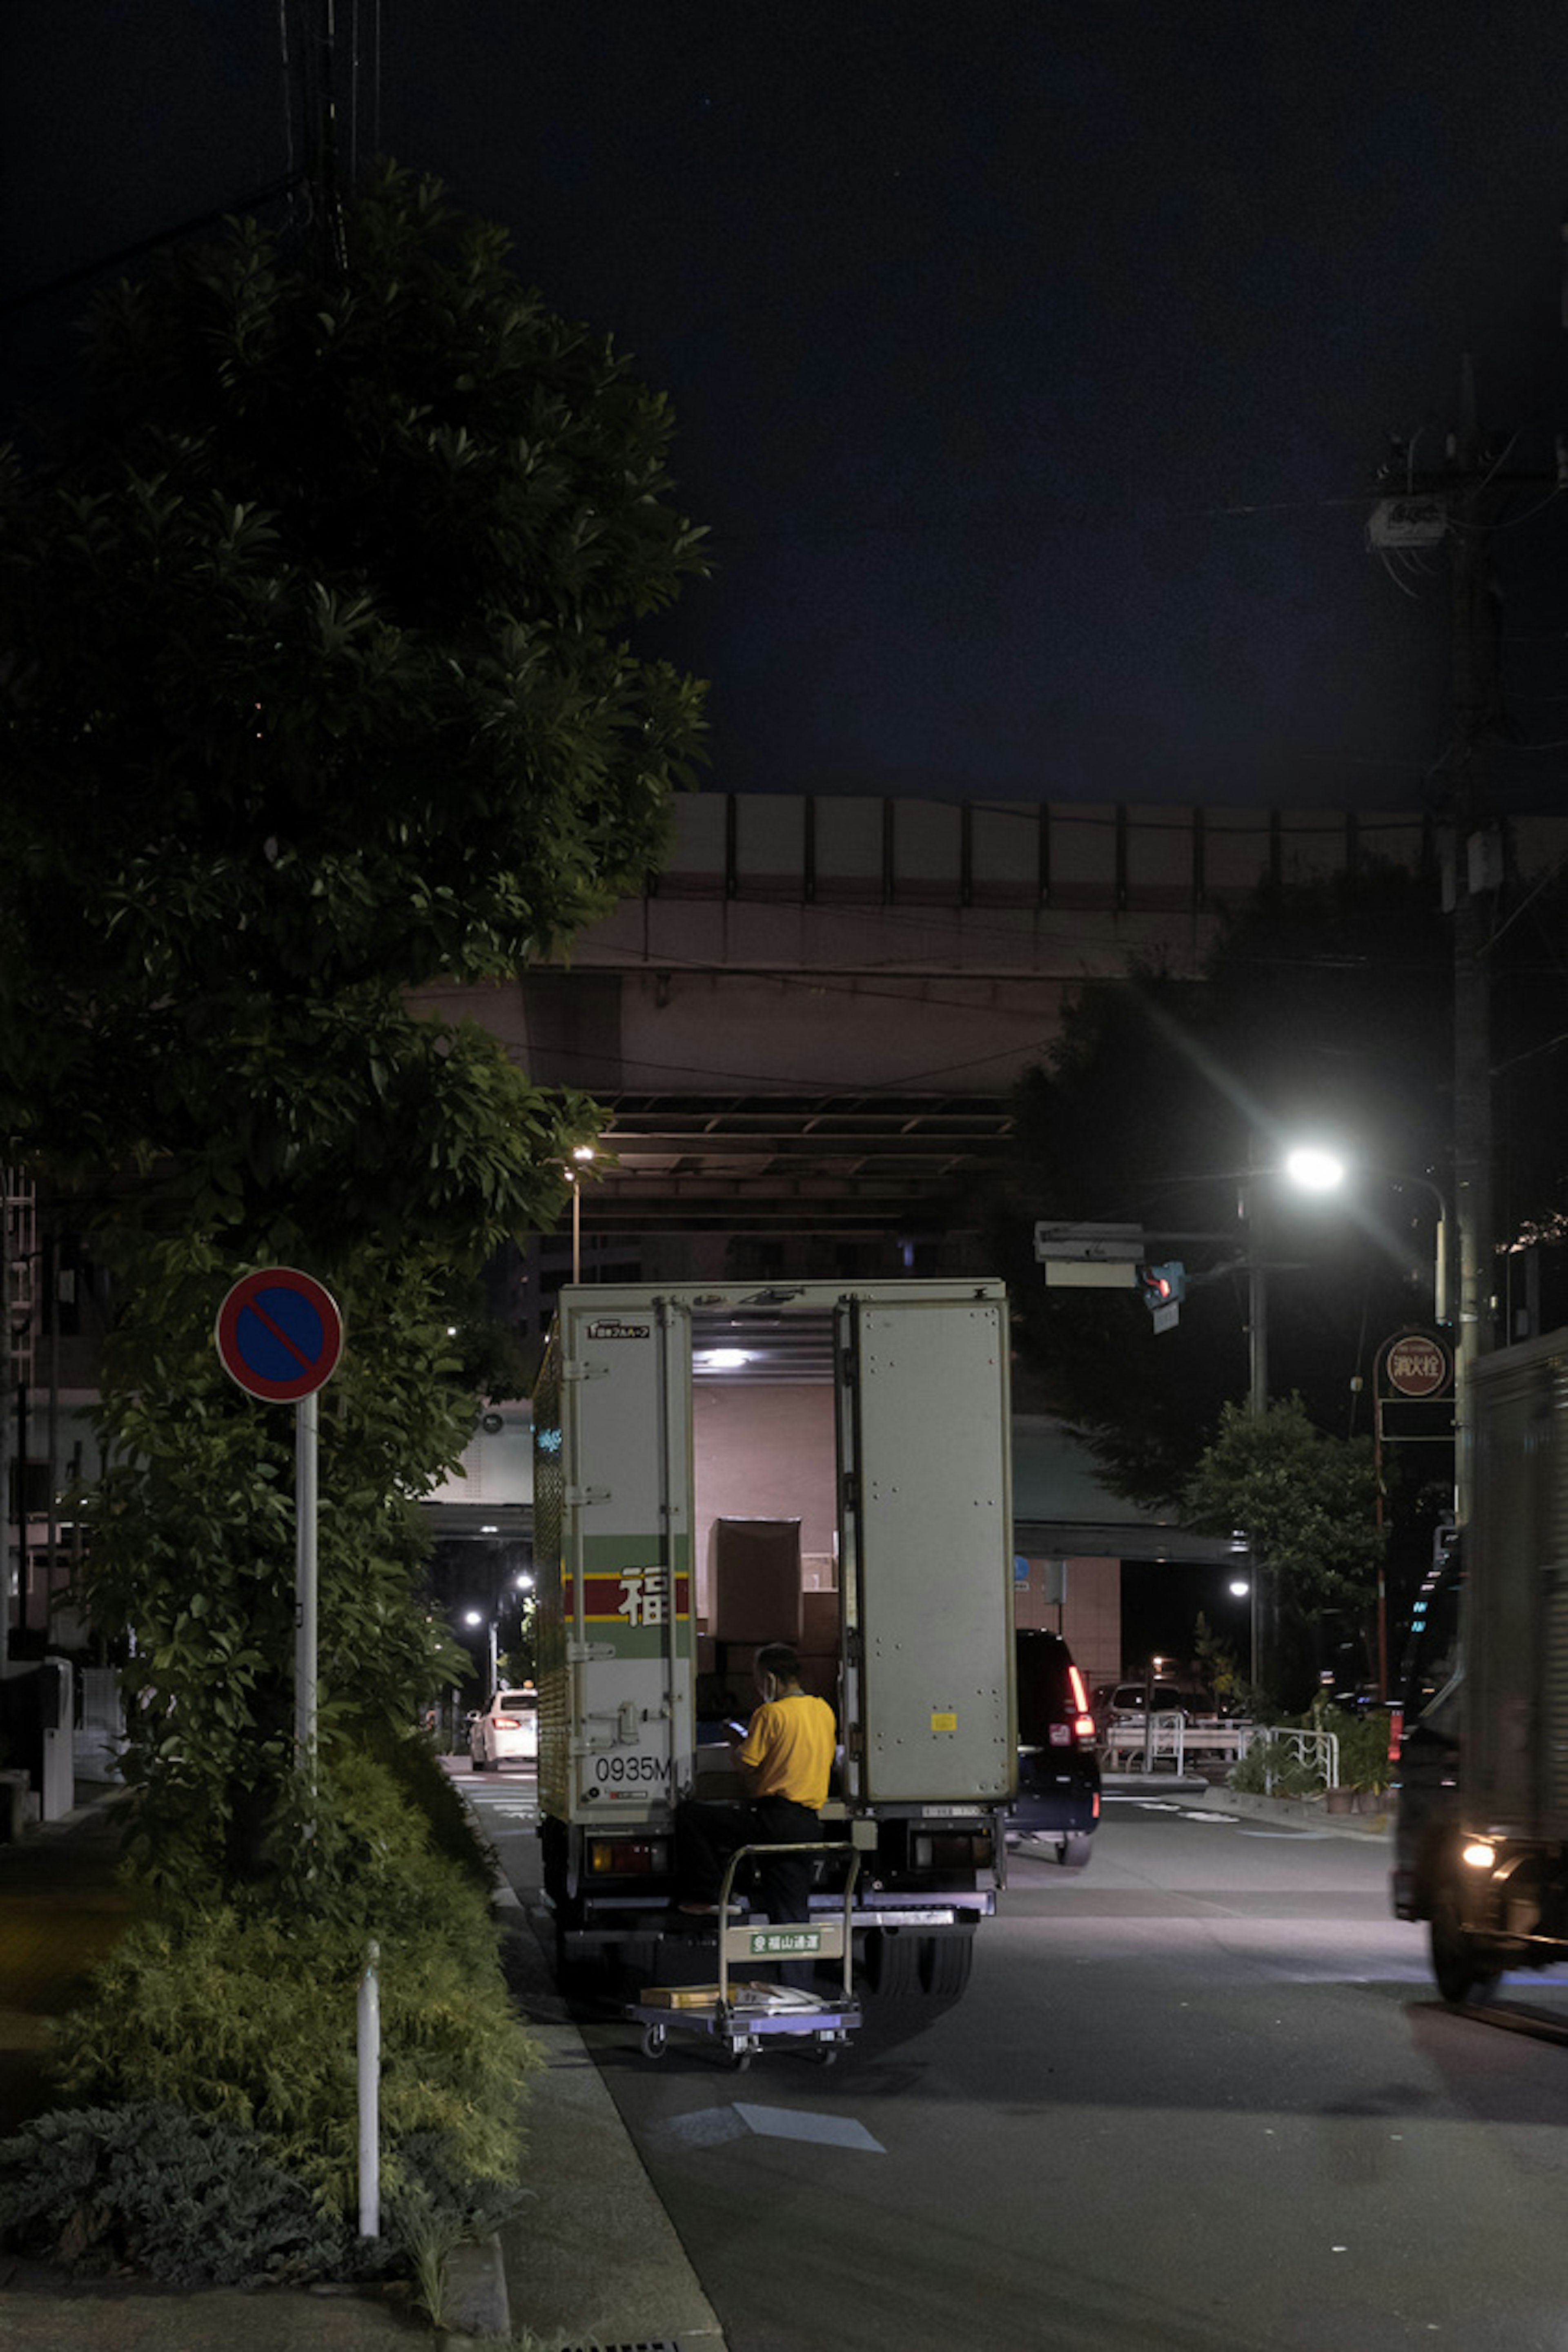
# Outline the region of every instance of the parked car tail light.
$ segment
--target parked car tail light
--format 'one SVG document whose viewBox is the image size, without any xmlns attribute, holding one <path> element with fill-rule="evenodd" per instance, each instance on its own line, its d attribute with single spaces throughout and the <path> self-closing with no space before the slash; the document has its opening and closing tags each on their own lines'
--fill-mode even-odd
<svg viewBox="0 0 1568 2352">
<path fill-rule="evenodd" d="M 496 1714 L 490 1717 L 493 1727 L 498 1730 L 520 1730 L 522 1727 L 521 1719 L 514 1716 Z"/>
<path fill-rule="evenodd" d="M 1388 1754 L 1388 1762 L 1394 1764 L 1400 1763 L 1403 1731 L 1403 1706 L 1390 1709 L 1390 1730 Z"/>
</svg>

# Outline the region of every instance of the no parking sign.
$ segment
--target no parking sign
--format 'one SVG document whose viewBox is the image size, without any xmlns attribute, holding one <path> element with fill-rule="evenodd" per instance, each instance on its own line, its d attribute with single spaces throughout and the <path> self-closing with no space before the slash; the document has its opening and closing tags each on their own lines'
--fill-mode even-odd
<svg viewBox="0 0 1568 2352">
<path fill-rule="evenodd" d="M 220 1307 L 215 1334 L 221 1362 L 240 1387 L 263 1401 L 295 1402 L 315 1391 L 331 1376 L 342 1350 L 342 1324 L 337 1305 L 320 1282 L 295 1268 L 273 1267 L 249 1274 L 233 1286 Z"/>
<path fill-rule="evenodd" d="M 342 1323 L 335 1300 L 315 1278 L 294 1268 L 273 1267 L 253 1272 L 234 1284 L 220 1307 L 216 1326 L 216 1350 L 226 1371 L 247 1393 L 266 1402 L 292 1402 L 296 1410 L 296 1573 L 295 1738 L 297 1760 L 314 1789 L 317 1707 L 317 1391 L 334 1371 L 342 1349 Z"/>
</svg>

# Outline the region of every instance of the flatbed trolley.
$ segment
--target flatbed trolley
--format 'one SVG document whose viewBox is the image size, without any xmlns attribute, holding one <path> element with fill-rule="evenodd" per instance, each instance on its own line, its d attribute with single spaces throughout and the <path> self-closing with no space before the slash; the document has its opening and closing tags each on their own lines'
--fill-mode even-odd
<svg viewBox="0 0 1568 2352">
<path fill-rule="evenodd" d="M 687 2033 L 719 2043 L 737 2071 L 743 2071 L 766 2041 L 779 2035 L 809 2044 L 821 2063 L 831 2063 L 863 2018 L 853 1987 L 852 1900 L 860 1865 L 860 1853 L 836 1842 L 743 1846 L 730 1859 L 721 1888 L 718 1916 L 719 1978 L 717 1987 L 647 1988 L 624 2012 L 642 2026 L 641 2050 L 652 2061 L 664 2056 L 671 2032 Z M 797 1923 L 773 1923 L 754 1919 L 730 1924 L 730 1902 L 737 1868 L 749 1856 L 773 1857 L 790 1853 L 836 1855 L 849 1860 L 840 1914 Z M 781 1985 L 732 1979 L 731 1963 L 805 1958 L 842 1959 L 842 1990 L 821 1996 Z"/>
</svg>

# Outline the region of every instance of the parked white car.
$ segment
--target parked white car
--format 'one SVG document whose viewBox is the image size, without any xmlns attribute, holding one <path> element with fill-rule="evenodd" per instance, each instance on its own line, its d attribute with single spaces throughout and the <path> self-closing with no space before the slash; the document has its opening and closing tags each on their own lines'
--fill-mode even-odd
<svg viewBox="0 0 1568 2352">
<path fill-rule="evenodd" d="M 476 1772 L 510 1763 L 536 1763 L 538 1752 L 538 1693 L 531 1686 L 499 1691 L 492 1696 L 486 1708 L 468 1717 L 471 1767 Z"/>
</svg>

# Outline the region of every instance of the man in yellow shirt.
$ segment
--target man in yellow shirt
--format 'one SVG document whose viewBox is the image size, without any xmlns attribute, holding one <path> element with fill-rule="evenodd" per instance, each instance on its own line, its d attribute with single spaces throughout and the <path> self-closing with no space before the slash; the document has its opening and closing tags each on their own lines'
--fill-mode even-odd
<svg viewBox="0 0 1568 2352">
<path fill-rule="evenodd" d="M 826 1702 L 806 1693 L 801 1685 L 798 1654 L 790 1643 L 772 1643 L 759 1650 L 753 1672 L 760 1703 L 736 1751 L 748 1795 L 742 1801 L 684 1801 L 676 1811 L 676 1864 L 683 1912 L 699 1916 L 715 1915 L 724 1865 L 742 1845 L 798 1843 L 821 1838 L 818 1810 L 827 1797 L 837 1738 L 833 1712 Z M 806 1916 L 811 1873 L 810 1857 L 789 1855 L 763 1867 L 761 1890 L 767 1915 L 773 1921 L 796 1921 Z"/>
</svg>

